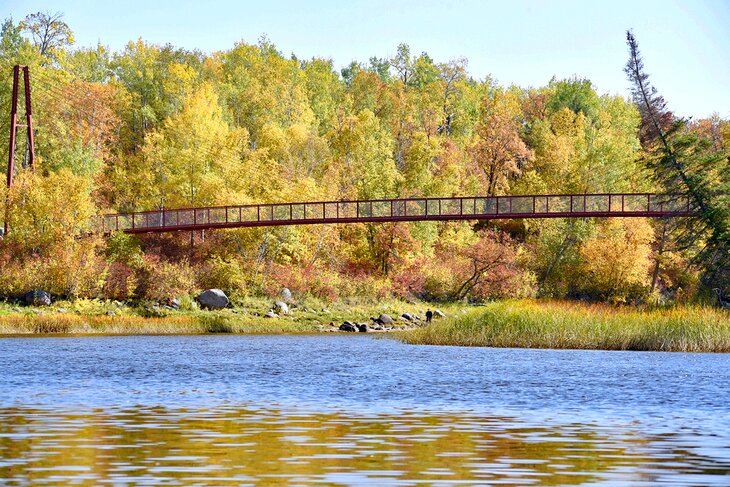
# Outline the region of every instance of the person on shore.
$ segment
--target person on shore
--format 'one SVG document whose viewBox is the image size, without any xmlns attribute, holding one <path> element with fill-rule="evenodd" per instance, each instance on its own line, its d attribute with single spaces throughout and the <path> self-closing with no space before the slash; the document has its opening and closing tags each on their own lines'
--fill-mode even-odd
<svg viewBox="0 0 730 487">
<path fill-rule="evenodd" d="M 433 315 L 433 313 L 429 308 L 426 313 L 426 323 L 431 323 Z"/>
</svg>

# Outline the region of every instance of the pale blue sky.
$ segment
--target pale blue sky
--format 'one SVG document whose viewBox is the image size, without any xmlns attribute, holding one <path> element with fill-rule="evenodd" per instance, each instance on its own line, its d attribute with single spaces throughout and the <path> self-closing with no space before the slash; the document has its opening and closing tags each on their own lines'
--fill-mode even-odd
<svg viewBox="0 0 730 487">
<path fill-rule="evenodd" d="M 99 41 L 117 51 L 128 41 L 141 37 L 153 43 L 166 43 L 207 52 L 229 49 L 240 39 L 253 44 L 264 33 L 286 55 L 293 52 L 302 59 L 314 56 L 332 58 L 338 70 L 353 60 L 366 62 L 370 56 L 391 57 L 400 42 L 409 43 L 413 53 L 427 52 L 438 62 L 463 56 L 469 59 L 469 74 L 478 79 L 490 74 L 503 84 L 537 86 L 546 84 L 552 76 L 567 77 L 575 74 L 591 79 L 601 93 L 628 94 L 628 83 L 622 69 L 627 57 L 624 30 L 634 28 L 654 83 L 667 100 L 671 108 L 680 115 L 707 116 L 714 112 L 730 118 L 730 0 L 660 1 L 618 0 L 600 3 L 587 0 L 519 1 L 439 0 L 306 1 L 164 0 L 93 1 L 89 0 L 0 0 L 0 17 L 19 20 L 28 13 L 43 10 L 64 12 L 66 20 L 76 34 L 78 45 L 94 45 Z"/>
</svg>

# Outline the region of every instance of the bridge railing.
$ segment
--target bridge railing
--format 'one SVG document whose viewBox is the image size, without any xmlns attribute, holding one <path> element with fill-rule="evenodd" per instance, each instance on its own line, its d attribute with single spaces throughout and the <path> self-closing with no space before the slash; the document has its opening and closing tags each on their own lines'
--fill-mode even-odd
<svg viewBox="0 0 730 487">
<path fill-rule="evenodd" d="M 422 198 L 305 202 L 172 209 L 104 215 L 103 220 L 104 232 L 121 231 L 136 233 L 230 227 L 329 223 L 478 219 L 634 216 L 660 217 L 665 216 L 690 216 L 695 213 L 690 200 L 686 195 L 663 195 L 644 193 L 625 194 L 537 195 L 521 196 L 430 198 Z"/>
</svg>

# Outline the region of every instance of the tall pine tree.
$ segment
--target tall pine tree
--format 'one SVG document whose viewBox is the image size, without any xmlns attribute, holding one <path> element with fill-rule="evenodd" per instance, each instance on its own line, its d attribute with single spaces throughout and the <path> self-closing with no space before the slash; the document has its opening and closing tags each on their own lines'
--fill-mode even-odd
<svg viewBox="0 0 730 487">
<path fill-rule="evenodd" d="M 677 117 L 668 109 L 664 99 L 650 83 L 636 39 L 631 31 L 627 31 L 627 41 L 630 55 L 625 70 L 632 84 L 632 96 L 642 116 L 641 140 L 658 183 L 667 194 L 688 194 L 699 217 L 679 222 L 674 233 L 675 240 L 682 248 L 696 248 L 695 260 L 703 266 L 702 283 L 708 287 L 717 287 L 727 289 L 730 284 L 730 206 L 728 196 L 730 174 L 728 153 L 714 149 L 711 143 L 683 129 L 687 121 Z"/>
</svg>

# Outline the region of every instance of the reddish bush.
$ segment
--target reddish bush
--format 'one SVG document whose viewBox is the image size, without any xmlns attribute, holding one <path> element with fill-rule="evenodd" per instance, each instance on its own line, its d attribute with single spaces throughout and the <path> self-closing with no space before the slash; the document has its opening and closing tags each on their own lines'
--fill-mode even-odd
<svg viewBox="0 0 730 487">
<path fill-rule="evenodd" d="M 138 279 L 133 268 L 119 262 L 114 262 L 109 266 L 105 282 L 103 288 L 103 294 L 105 298 L 119 300 L 124 300 L 133 298 L 137 289 Z"/>
</svg>

